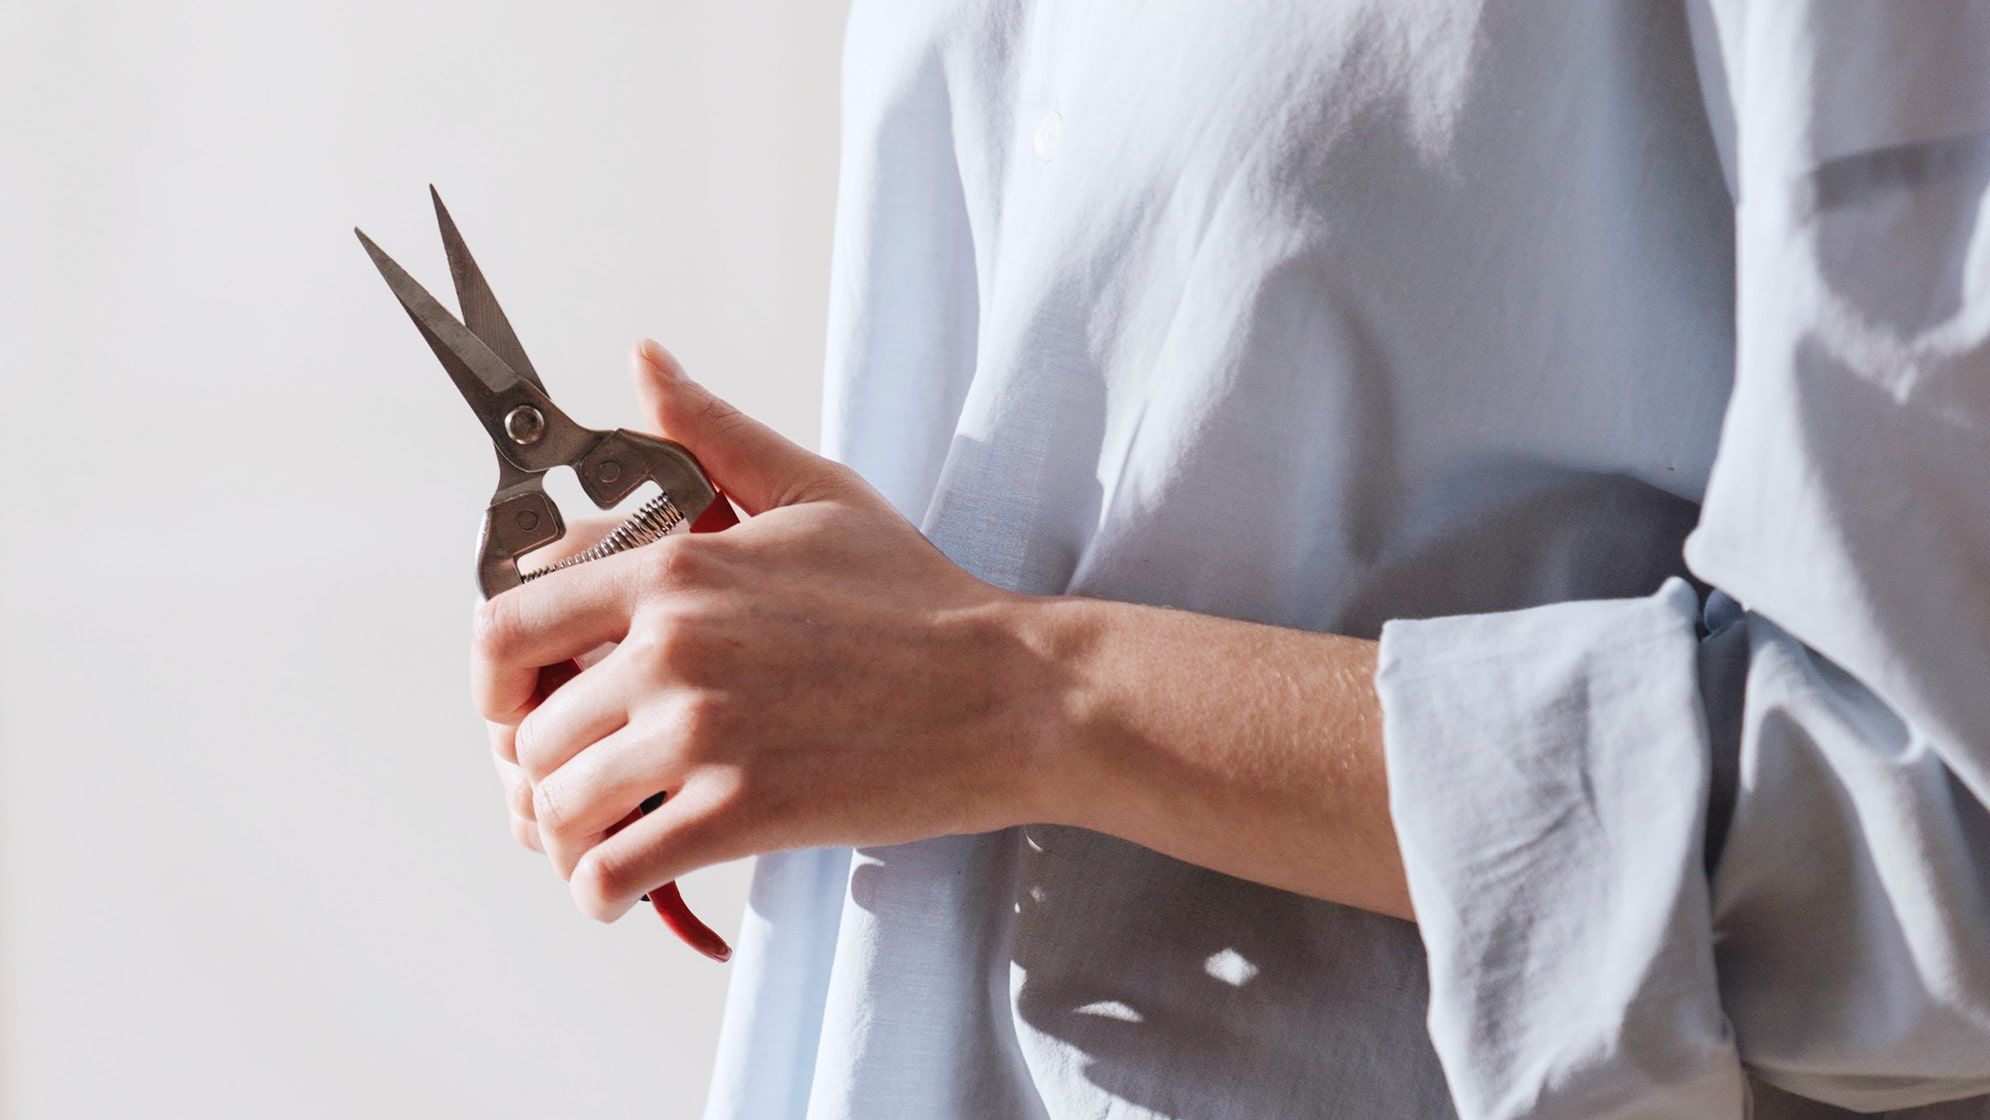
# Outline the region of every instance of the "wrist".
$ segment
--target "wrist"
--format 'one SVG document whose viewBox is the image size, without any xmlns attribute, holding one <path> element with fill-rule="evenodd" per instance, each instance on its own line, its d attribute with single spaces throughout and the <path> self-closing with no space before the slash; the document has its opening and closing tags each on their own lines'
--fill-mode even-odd
<svg viewBox="0 0 1990 1120">
<path fill-rule="evenodd" d="M 1020 717 L 1002 731 L 1013 748 L 1010 764 L 1014 767 L 1011 803 L 1012 823 L 1087 825 L 1110 786 L 1094 747 L 1104 701 L 1098 670 L 1114 603 L 1077 597 L 1016 595 L 1003 605 L 1008 627 L 1022 660 L 1011 687 L 1019 701 L 1013 709 Z"/>
</svg>

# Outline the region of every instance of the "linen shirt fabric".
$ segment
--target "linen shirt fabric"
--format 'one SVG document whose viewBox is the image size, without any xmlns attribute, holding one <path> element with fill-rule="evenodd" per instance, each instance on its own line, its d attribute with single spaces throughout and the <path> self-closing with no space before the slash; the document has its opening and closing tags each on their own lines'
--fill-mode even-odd
<svg viewBox="0 0 1990 1120">
<path fill-rule="evenodd" d="M 1378 637 L 1387 767 L 1417 926 L 1243 882 L 1083 830 L 1035 826 L 878 849 L 797 851 L 762 857 L 740 946 L 709 1117 L 961 1117 L 1824 1118 L 1844 1108 L 1931 1119 L 1990 1116 L 1990 502 L 1990 4 L 1952 0 L 1663 3 L 1620 0 L 856 1 L 847 34 L 824 438 L 968 571 L 1009 589 L 1150 603 L 1310 630 Z"/>
</svg>

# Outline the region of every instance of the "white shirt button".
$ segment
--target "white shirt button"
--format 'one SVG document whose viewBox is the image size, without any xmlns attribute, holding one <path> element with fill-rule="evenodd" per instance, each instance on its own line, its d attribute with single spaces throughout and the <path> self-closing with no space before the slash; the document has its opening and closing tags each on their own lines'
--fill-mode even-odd
<svg viewBox="0 0 1990 1120">
<path fill-rule="evenodd" d="M 1062 122 L 1062 116 L 1055 110 L 1046 110 L 1040 118 L 1034 132 L 1032 145 L 1035 153 L 1040 159 L 1047 160 L 1051 159 L 1055 152 Z"/>
</svg>

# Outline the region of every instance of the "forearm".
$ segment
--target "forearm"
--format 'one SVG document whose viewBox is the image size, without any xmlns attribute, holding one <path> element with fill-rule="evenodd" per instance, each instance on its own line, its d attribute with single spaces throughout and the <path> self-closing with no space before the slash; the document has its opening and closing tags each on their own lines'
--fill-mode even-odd
<svg viewBox="0 0 1990 1120">
<path fill-rule="evenodd" d="M 951 561 L 856 475 L 792 444 L 708 394 L 651 343 L 634 364 L 660 430 L 684 441 L 750 518 L 726 533 L 678 537 L 561 572 L 494 597 L 479 608 L 473 687 L 513 791 L 514 832 L 546 852 L 585 914 L 611 920 L 659 885 L 714 862 L 793 847 L 889 845 L 1037 822 L 1078 825 L 1236 876 L 1385 913 L 1410 912 L 1387 802 L 1371 643 L 1113 602 L 1018 596 L 981 581 Z M 549 695 L 540 695 L 542 669 L 610 643 L 615 650 Z M 631 810 L 661 789 L 670 795 L 659 810 L 632 818 Z"/>
<path fill-rule="evenodd" d="M 1375 644 L 1366 641 L 1113 602 L 1064 598 L 1023 600 L 1016 608 L 1029 644 L 1050 668 L 1046 679 L 1059 696 L 1037 750 L 1036 810 L 1047 820 L 1111 834 L 1192 863 L 1283 889 L 1406 918 L 1411 910 L 1388 805 L 1379 704 L 1373 686 Z"/>
</svg>

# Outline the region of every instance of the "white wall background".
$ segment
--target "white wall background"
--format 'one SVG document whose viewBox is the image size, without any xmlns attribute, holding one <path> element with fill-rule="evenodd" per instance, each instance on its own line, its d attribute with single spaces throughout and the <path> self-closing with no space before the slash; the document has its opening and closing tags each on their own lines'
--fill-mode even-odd
<svg viewBox="0 0 1990 1120">
<path fill-rule="evenodd" d="M 814 441 L 835 143 L 835 72 L 843 5 L 797 1 L 127 3 L 9 0 L 0 24 L 0 1117 L 687 1116 L 702 1104 L 726 970 L 682 949 L 642 910 L 610 929 L 583 920 L 542 861 L 513 847 L 464 676 L 474 525 L 495 476 L 487 441 L 352 239 L 359 223 L 440 295 L 449 285 L 424 186 L 438 183 L 554 394 L 583 424 L 634 424 L 622 356 L 642 333 L 665 339 L 701 377 L 794 437 Z M 743 902 L 743 866 L 689 879 L 692 904 L 730 935 Z"/>
</svg>

